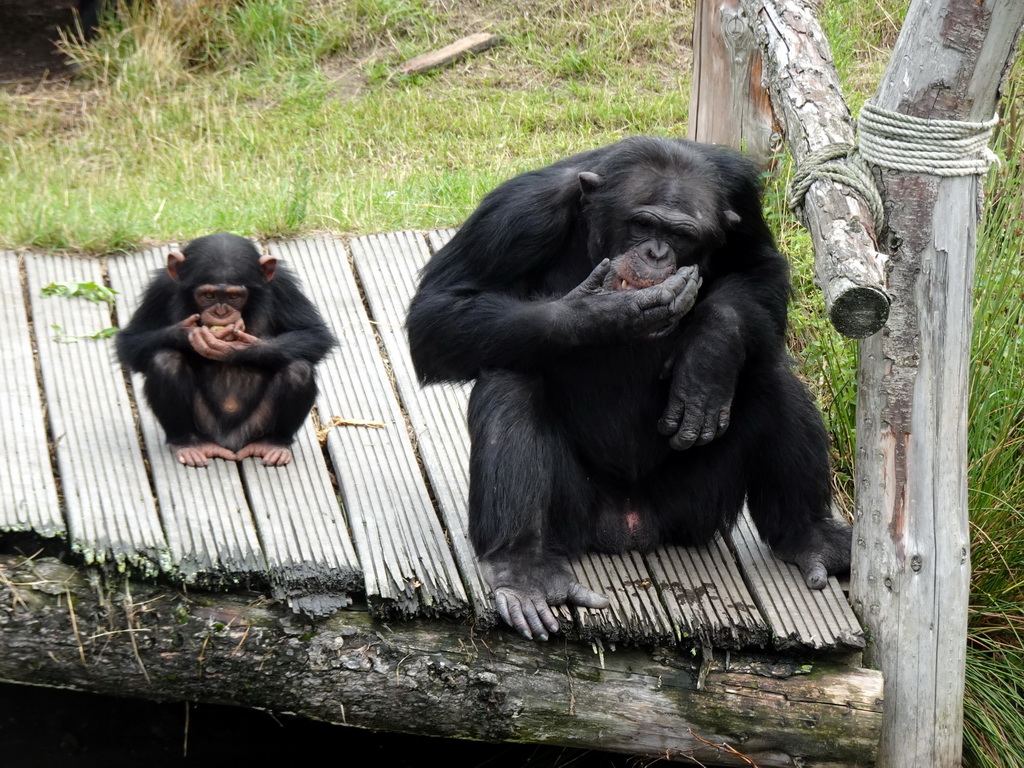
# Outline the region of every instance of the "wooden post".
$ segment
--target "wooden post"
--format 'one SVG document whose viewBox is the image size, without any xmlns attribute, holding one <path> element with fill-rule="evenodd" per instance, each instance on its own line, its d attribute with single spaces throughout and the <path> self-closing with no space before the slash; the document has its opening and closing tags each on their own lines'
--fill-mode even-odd
<svg viewBox="0 0 1024 768">
<path fill-rule="evenodd" d="M 887 170 L 881 173 L 889 209 L 888 223 L 896 242 L 888 266 L 888 287 L 894 301 L 884 331 L 861 342 L 856 463 L 856 530 L 852 584 L 853 605 L 868 627 L 872 643 L 869 660 L 882 670 L 885 680 L 885 718 L 878 765 L 893 768 L 950 768 L 961 765 L 966 628 L 970 577 L 967 496 L 966 409 L 970 352 L 975 239 L 981 189 L 977 175 L 946 178 Z M 1021 0 L 913 0 L 874 104 L 915 117 L 977 121 L 989 119 L 995 110 L 998 85 L 1013 56 L 1024 13 Z"/>
<path fill-rule="evenodd" d="M 753 161 L 763 168 L 770 164 L 772 155 L 779 149 L 779 135 L 775 130 L 771 102 L 761 82 L 762 56 L 748 18 L 741 7 L 740 0 L 699 0 L 695 9 L 693 42 L 694 66 L 689 114 L 689 136 L 698 141 L 728 145 L 743 149 Z"/>
</svg>

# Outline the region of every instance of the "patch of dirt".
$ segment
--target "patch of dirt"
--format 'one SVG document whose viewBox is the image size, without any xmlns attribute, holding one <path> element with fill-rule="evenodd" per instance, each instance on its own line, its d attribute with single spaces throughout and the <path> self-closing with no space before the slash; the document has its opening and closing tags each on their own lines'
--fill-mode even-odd
<svg viewBox="0 0 1024 768">
<path fill-rule="evenodd" d="M 350 58 L 334 57 L 323 61 L 320 65 L 322 72 L 331 84 L 331 90 L 332 95 L 343 101 L 357 98 L 363 94 L 367 86 L 367 79 L 362 70 L 362 62 L 355 61 Z"/>
<path fill-rule="evenodd" d="M 77 3 L 73 0 L 0 0 L 0 87 L 48 77 L 60 77 L 69 74 L 69 65 L 56 46 L 61 30 L 73 28 Z"/>
</svg>

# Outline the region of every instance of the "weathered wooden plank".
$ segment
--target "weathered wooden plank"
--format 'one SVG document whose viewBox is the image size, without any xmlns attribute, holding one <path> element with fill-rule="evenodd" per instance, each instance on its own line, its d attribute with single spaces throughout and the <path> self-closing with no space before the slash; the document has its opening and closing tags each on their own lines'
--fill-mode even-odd
<svg viewBox="0 0 1024 768">
<path fill-rule="evenodd" d="M 45 416 L 37 383 L 28 318 L 24 301 L 18 257 L 12 252 L 0 252 L 0 360 L 4 360 L 4 374 L 0 379 L 0 504 L 0 531 L 33 531 L 45 537 L 65 536 L 66 530 L 58 501 L 45 428 Z"/>
<path fill-rule="evenodd" d="M 262 468 L 255 459 L 242 463 L 242 478 L 232 463 L 214 461 L 206 471 L 181 468 L 163 443 L 163 434 L 145 405 L 139 411 L 170 549 L 168 567 L 190 580 L 206 584 L 253 578 L 266 571 L 275 593 L 303 610 L 322 614 L 345 603 L 358 578 L 358 567 L 320 446 L 309 425 L 299 433 L 295 461 L 286 468 Z M 420 589 L 429 613 L 458 613 L 466 608 L 454 587 L 448 593 L 426 579 L 454 582 L 457 572 L 412 457 L 405 426 L 382 367 L 377 348 L 341 246 L 335 241 L 318 240 L 272 247 L 300 273 L 321 278 L 306 287 L 342 339 L 343 347 L 323 369 L 322 420 L 328 424 L 332 416 L 386 424 L 382 430 L 367 426 L 333 426 L 331 456 L 345 495 L 361 505 L 361 516 L 352 518 L 355 538 L 376 579 L 367 591 L 385 612 L 414 613 L 416 589 Z M 778 568 L 751 529 L 752 544 L 736 547 L 749 561 L 757 599 L 747 592 L 730 553 L 721 541 L 699 549 L 667 548 L 648 555 L 591 555 L 571 564 L 578 578 L 610 596 L 609 610 L 560 609 L 560 619 L 585 637 L 618 642 L 687 641 L 706 646 L 737 648 L 766 642 L 766 623 L 751 607 L 758 604 L 781 636 L 780 645 L 850 645 L 845 603 L 835 586 L 830 600 L 818 604 L 793 574 L 759 576 L 763 568 Z M 420 388 L 413 373 L 403 329 L 405 307 L 415 288 L 417 271 L 429 254 L 421 233 L 399 233 L 356 240 L 352 247 L 390 366 L 405 403 L 454 554 L 481 624 L 495 621 L 489 589 L 480 577 L 468 539 L 466 520 L 468 440 L 465 430 L 466 389 L 448 387 Z M 108 263 L 114 287 L 123 291 L 117 310 L 123 324 L 149 277 L 149 267 L 164 263 L 164 248 L 140 256 L 111 258 Z M 428 233 L 426 239 L 435 250 L 451 237 L 451 231 Z M 436 608 L 439 590 L 443 601 L 455 594 L 453 605 Z M 397 482 L 386 473 L 398 463 Z M 800 606 L 793 617 L 786 613 L 791 605 Z M 394 574 L 412 574 L 404 581 Z"/>
<path fill-rule="evenodd" d="M 607 596 L 610 605 L 604 609 L 591 609 L 583 607 L 556 606 L 553 611 L 567 629 L 574 627 L 585 639 L 599 639 L 611 642 L 644 643 L 670 642 L 677 639 L 670 617 L 662 604 L 655 583 L 639 553 L 631 551 L 621 554 L 587 554 L 569 563 L 577 581 Z"/>
<path fill-rule="evenodd" d="M 431 253 L 434 253 L 441 249 L 454 235 L 457 230 L 456 228 L 450 228 L 446 229 L 432 230 L 427 232 L 427 240 Z"/>
<path fill-rule="evenodd" d="M 825 590 L 812 590 L 806 586 L 798 568 L 775 558 L 767 544 L 762 541 L 748 512 L 744 512 L 728 536 L 746 575 L 756 603 L 773 628 L 773 644 L 778 648 L 810 647 L 816 649 L 843 647 L 854 649 L 864 648 L 865 642 L 863 631 L 847 602 L 835 577 L 831 577 Z"/>
<path fill-rule="evenodd" d="M 739 654 L 698 659 L 660 649 L 628 648 L 597 653 L 581 642 L 535 643 L 508 632 L 484 633 L 460 624 L 416 621 L 386 628 L 360 611 L 343 611 L 312 626 L 292 618 L 281 606 L 255 602 L 247 595 L 224 594 L 197 602 L 152 584 L 95 583 L 52 559 L 29 564 L 0 554 L 0 616 L 4 623 L 4 653 L 0 655 L 0 679 L 170 699 L 207 700 L 292 712 L 301 716 L 361 727 L 492 741 L 533 742 L 616 751 L 650 760 L 675 760 L 695 765 L 866 767 L 873 765 L 881 718 L 881 674 L 825 659 L 752 659 Z M 70 614 L 64 592 L 71 592 L 76 613 Z"/>
<path fill-rule="evenodd" d="M 477 619 L 492 624 L 496 617 L 488 586 L 481 576 L 469 541 L 467 524 L 469 441 L 465 418 L 469 389 L 466 385 L 439 385 L 420 387 L 413 369 L 404 328 L 406 310 L 417 285 L 419 271 L 430 255 L 422 235 L 413 231 L 353 239 L 351 246 L 355 266 L 366 295 L 373 321 L 385 345 L 392 372 L 413 429 L 435 500 L 438 504 L 454 554 L 464 577 Z"/>
<path fill-rule="evenodd" d="M 670 612 L 677 634 L 683 638 L 695 638 L 702 646 L 721 648 L 740 648 L 763 645 L 770 640 L 770 628 L 758 611 L 755 599 L 747 589 L 735 559 L 723 541 L 717 539 L 702 547 L 667 547 L 657 550 L 645 558 L 664 602 Z"/>
<path fill-rule="evenodd" d="M 759 614 L 754 599 L 747 590 L 732 555 L 720 541 L 705 547 L 662 547 L 644 555 L 631 551 L 619 555 L 589 554 L 571 563 L 572 570 L 580 582 L 592 586 L 610 599 L 607 610 L 559 607 L 556 611 L 561 621 L 574 619 L 583 638 L 635 643 L 678 642 L 716 648 L 741 648 L 764 645 L 770 638 L 769 627 Z"/>
<path fill-rule="evenodd" d="M 351 603 L 350 592 L 364 590 L 362 570 L 350 539 L 344 510 L 330 480 L 330 473 L 312 422 L 308 420 L 296 436 L 293 446 L 293 461 L 285 467 L 264 467 L 258 459 L 245 459 L 240 467 L 267 560 L 269 578 L 275 596 L 286 599 L 294 609 L 315 616 L 326 615 Z"/>
<path fill-rule="evenodd" d="M 132 377 L 132 386 L 160 515 L 169 546 L 172 573 L 187 582 L 208 586 L 221 586 L 234 582 L 251 583 L 254 575 L 261 577 L 266 565 L 236 467 L 230 462 L 213 460 L 207 468 L 197 469 L 182 466 L 165 442 L 166 436 L 146 402 L 142 392 L 143 377 L 137 374 Z M 118 327 L 124 327 L 128 323 L 154 270 L 166 264 L 166 253 L 176 248 L 170 246 L 108 259 L 107 264 L 111 287 L 120 292 L 115 307 Z"/>
<path fill-rule="evenodd" d="M 114 359 L 112 340 L 81 339 L 76 343 L 59 343 L 54 336 L 75 337 L 95 333 L 112 325 L 110 306 L 105 303 L 92 303 L 82 298 L 41 297 L 41 289 L 50 283 L 67 281 L 105 283 L 100 261 L 56 255 L 27 255 L 25 259 L 34 327 L 38 330 L 38 348 L 47 402 L 47 412 L 56 449 L 71 545 L 88 562 L 114 561 L 154 574 L 169 567 L 169 553 L 146 472 L 124 378 Z"/>
<path fill-rule="evenodd" d="M 299 273 L 318 276 L 305 287 L 340 340 L 340 345 L 320 367 L 321 393 L 317 401 L 320 418 L 326 425 L 334 418 L 380 423 L 384 426 L 341 425 L 331 429 L 326 442 L 338 479 L 356 547 L 364 571 L 368 601 L 383 614 L 411 615 L 418 614 L 463 616 L 469 612 L 468 600 L 446 538 L 432 505 L 411 446 L 409 434 L 341 242 L 326 237 L 286 243 L 272 243 L 269 250 L 293 264 Z"/>
</svg>

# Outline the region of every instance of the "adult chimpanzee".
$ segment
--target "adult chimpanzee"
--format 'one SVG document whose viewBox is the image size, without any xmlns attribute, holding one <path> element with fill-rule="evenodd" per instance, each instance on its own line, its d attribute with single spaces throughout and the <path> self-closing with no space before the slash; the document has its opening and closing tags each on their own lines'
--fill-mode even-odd
<svg viewBox="0 0 1024 768">
<path fill-rule="evenodd" d="M 797 564 L 811 588 L 823 588 L 829 574 L 849 567 L 851 528 L 831 518 L 827 434 L 809 393 L 792 373 L 784 345 L 789 273 L 762 216 L 757 172 L 733 151 L 680 140 L 634 137 L 515 177 L 491 192 L 447 245 L 426 265 L 406 322 L 414 362 L 421 382 L 476 379 L 470 403 L 470 535 L 504 620 L 526 636 L 545 638 L 559 628 L 549 604 L 607 605 L 606 598 L 571 580 L 565 558 L 590 550 L 615 552 L 667 543 L 702 543 L 732 526 L 746 499 L 760 532 L 780 558 Z"/>
<path fill-rule="evenodd" d="M 260 457 L 265 465 L 285 465 L 292 459 L 290 444 L 317 396 L 314 367 L 336 343 L 313 304 L 302 294 L 296 279 L 271 256 L 262 256 L 248 239 L 228 234 L 213 234 L 193 240 L 181 253 L 169 253 L 166 271 L 155 274 L 128 326 L 116 336 L 119 359 L 128 367 L 145 375 L 144 393 L 182 464 L 206 467 L 208 457 L 239 460 L 252 456 Z"/>
</svg>

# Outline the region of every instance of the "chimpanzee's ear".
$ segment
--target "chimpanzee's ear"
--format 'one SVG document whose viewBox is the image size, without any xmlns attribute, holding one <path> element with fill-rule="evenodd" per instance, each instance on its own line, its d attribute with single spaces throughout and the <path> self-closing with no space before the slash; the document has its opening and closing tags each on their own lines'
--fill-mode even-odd
<svg viewBox="0 0 1024 768">
<path fill-rule="evenodd" d="M 730 226 L 734 226 L 741 222 L 741 216 L 734 211 L 730 209 L 723 210 L 723 216 L 727 225 Z"/>
<path fill-rule="evenodd" d="M 266 282 L 270 282 L 276 274 L 277 264 L 277 257 L 268 254 L 261 257 L 259 263 L 264 275 Z"/>
<path fill-rule="evenodd" d="M 179 252 L 170 252 L 167 257 L 167 273 L 175 282 L 179 281 L 178 269 L 185 260 L 184 254 Z"/>
<path fill-rule="evenodd" d="M 580 188 L 584 196 L 593 192 L 603 184 L 604 180 L 600 175 L 592 172 L 579 172 L 578 177 Z"/>
</svg>

